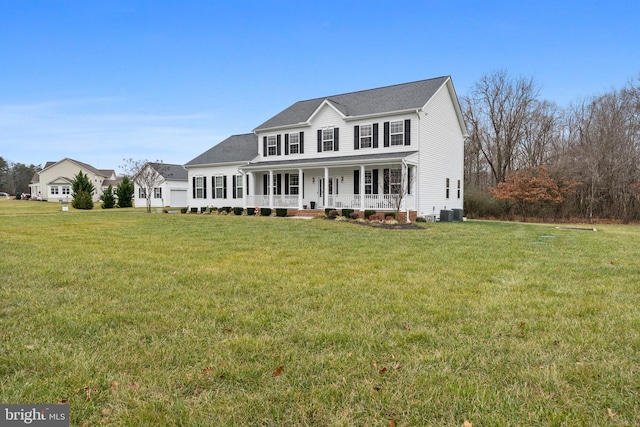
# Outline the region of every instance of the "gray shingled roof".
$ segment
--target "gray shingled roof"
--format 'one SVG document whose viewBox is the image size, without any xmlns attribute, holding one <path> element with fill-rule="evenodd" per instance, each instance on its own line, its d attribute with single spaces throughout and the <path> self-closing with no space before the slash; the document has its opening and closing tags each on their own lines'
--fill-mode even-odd
<svg viewBox="0 0 640 427">
<path fill-rule="evenodd" d="M 151 162 L 150 166 L 154 168 L 161 176 L 167 180 L 184 181 L 188 181 L 188 173 L 182 165 L 159 163 Z"/>
<path fill-rule="evenodd" d="M 248 162 L 254 159 L 258 154 L 258 140 L 255 134 L 251 133 L 249 134 L 233 135 L 213 147 L 185 164 L 186 167 L 190 166 L 210 164 L 241 162 Z"/>
<path fill-rule="evenodd" d="M 255 130 L 274 128 L 307 122 L 310 117 L 325 100 L 329 102 L 346 116 L 351 117 L 422 108 L 436 92 L 450 77 L 445 76 L 436 78 L 356 92 L 324 97 L 297 102 L 271 118 L 259 126 Z"/>
</svg>

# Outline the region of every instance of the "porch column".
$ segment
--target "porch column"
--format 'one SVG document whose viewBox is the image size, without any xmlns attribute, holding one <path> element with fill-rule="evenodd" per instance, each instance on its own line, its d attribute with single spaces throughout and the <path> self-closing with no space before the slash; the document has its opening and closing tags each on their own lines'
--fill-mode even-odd
<svg viewBox="0 0 640 427">
<path fill-rule="evenodd" d="M 328 192 L 329 186 L 329 171 L 328 167 L 324 167 L 324 190 L 323 188 L 324 196 L 324 206 L 325 210 L 328 206 L 329 202 L 329 190 Z"/>
<path fill-rule="evenodd" d="M 303 177 L 303 171 L 300 167 L 298 170 L 298 208 L 299 210 L 303 209 L 303 190 L 304 186 Z"/>
<path fill-rule="evenodd" d="M 404 196 L 402 202 L 405 208 L 405 220 L 408 224 L 410 222 L 409 217 L 409 206 L 407 202 L 407 198 L 409 195 L 409 170 L 408 165 L 403 159 L 402 166 L 402 177 L 401 181 L 404 188 L 400 190 L 404 192 Z"/>
<path fill-rule="evenodd" d="M 253 173 L 251 172 L 246 172 L 245 175 L 246 176 L 244 184 L 245 190 L 245 195 L 243 203 L 244 203 L 245 207 L 249 207 L 248 202 L 250 200 L 250 196 L 249 191 L 250 193 L 250 187 L 253 183 Z"/>
<path fill-rule="evenodd" d="M 361 200 L 360 201 L 360 210 L 363 211 L 365 210 L 365 165 L 361 165 L 360 168 L 360 189 L 359 191 Z"/>
<path fill-rule="evenodd" d="M 267 191 L 269 196 L 269 208 L 273 208 L 274 204 L 273 183 L 274 181 L 273 170 L 269 170 L 269 178 L 268 187 Z"/>
</svg>

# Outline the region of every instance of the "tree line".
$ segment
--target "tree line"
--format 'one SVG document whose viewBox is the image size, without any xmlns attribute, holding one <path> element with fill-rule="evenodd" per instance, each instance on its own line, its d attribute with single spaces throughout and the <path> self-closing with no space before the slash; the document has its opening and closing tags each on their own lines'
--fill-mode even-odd
<svg viewBox="0 0 640 427">
<path fill-rule="evenodd" d="M 640 219 L 640 77 L 631 80 L 620 89 L 613 89 L 603 94 L 575 101 L 565 108 L 540 98 L 538 85 L 533 78 L 512 78 L 504 69 L 483 76 L 473 87 L 469 95 L 460 100 L 469 135 L 465 142 L 465 210 L 469 216 L 509 217 L 513 215 L 593 219 L 597 218 L 630 221 Z"/>
<path fill-rule="evenodd" d="M 27 165 L 20 163 L 14 163 L 1 157 L 0 158 L 0 191 L 10 194 L 25 193 L 30 193 L 29 185 L 33 178 L 35 173 L 41 170 L 40 165 Z"/>
</svg>

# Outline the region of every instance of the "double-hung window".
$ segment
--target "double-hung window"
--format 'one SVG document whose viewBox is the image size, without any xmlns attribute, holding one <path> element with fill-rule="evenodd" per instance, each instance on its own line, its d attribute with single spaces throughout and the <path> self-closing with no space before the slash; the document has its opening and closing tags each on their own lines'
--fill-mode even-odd
<svg viewBox="0 0 640 427">
<path fill-rule="evenodd" d="M 448 178 L 446 178 L 446 198 L 449 199 L 450 195 L 450 179 Z"/>
<path fill-rule="evenodd" d="M 293 195 L 298 195 L 299 193 L 299 175 L 297 174 L 290 174 L 289 177 L 289 190 L 288 194 Z"/>
<path fill-rule="evenodd" d="M 205 192 L 205 177 L 203 176 L 199 176 L 194 178 L 195 184 L 195 198 L 200 199 L 204 198 Z"/>
<path fill-rule="evenodd" d="M 400 145 L 404 145 L 404 121 L 394 121 L 390 123 L 390 145 L 393 146 Z"/>
<path fill-rule="evenodd" d="M 145 199 L 146 197 L 146 192 L 144 188 L 140 187 L 139 188 L 139 195 L 138 195 L 140 199 Z"/>
<path fill-rule="evenodd" d="M 154 198 L 157 199 L 161 199 L 162 197 L 162 188 L 158 187 L 155 187 L 154 190 Z"/>
<path fill-rule="evenodd" d="M 272 135 L 267 137 L 267 155 L 270 156 L 275 156 L 277 153 L 277 137 L 276 135 Z"/>
<path fill-rule="evenodd" d="M 236 175 L 235 178 L 235 197 L 238 198 L 242 198 L 243 196 L 243 179 L 242 175 Z"/>
<path fill-rule="evenodd" d="M 395 169 L 390 169 L 388 178 L 389 182 L 389 190 L 390 194 L 401 194 L 402 190 L 402 169 L 397 168 Z"/>
<path fill-rule="evenodd" d="M 58 195 L 59 193 L 59 187 L 57 186 L 53 186 L 49 188 L 52 195 Z"/>
<path fill-rule="evenodd" d="M 457 198 L 460 199 L 461 197 L 461 180 L 458 180 L 457 183 Z"/>
<path fill-rule="evenodd" d="M 291 133 L 288 135 L 289 149 L 289 154 L 298 154 L 300 150 L 299 149 L 299 133 Z"/>
<path fill-rule="evenodd" d="M 365 182 L 365 194 L 373 194 L 373 184 L 372 171 L 370 170 L 365 170 L 365 174 L 364 178 Z"/>
<path fill-rule="evenodd" d="M 70 186 L 64 186 L 60 187 L 62 188 L 62 194 L 65 195 L 70 195 Z"/>
<path fill-rule="evenodd" d="M 333 127 L 328 129 L 323 129 L 322 132 L 322 143 L 323 151 L 333 151 L 334 143 L 334 131 Z"/>
<path fill-rule="evenodd" d="M 214 189 L 215 193 L 215 198 L 224 198 L 224 176 L 220 175 L 216 176 L 215 177 L 214 181 L 215 187 Z"/>
<path fill-rule="evenodd" d="M 369 125 L 361 125 L 359 129 L 360 134 L 359 139 L 360 137 L 360 148 L 372 148 L 373 131 L 373 127 L 370 123 Z"/>
</svg>

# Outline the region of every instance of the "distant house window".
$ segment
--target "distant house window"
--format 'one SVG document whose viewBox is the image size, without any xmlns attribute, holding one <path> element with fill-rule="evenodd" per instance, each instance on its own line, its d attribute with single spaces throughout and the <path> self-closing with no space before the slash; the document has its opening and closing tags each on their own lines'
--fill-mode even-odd
<svg viewBox="0 0 640 427">
<path fill-rule="evenodd" d="M 270 156 L 275 156 L 277 153 L 277 135 L 267 136 L 267 155 Z"/>
<path fill-rule="evenodd" d="M 145 199 L 146 197 L 146 192 L 144 188 L 140 187 L 139 190 L 139 198 L 141 199 Z"/>
<path fill-rule="evenodd" d="M 299 133 L 291 133 L 288 135 L 289 147 L 289 153 L 292 154 L 298 154 L 299 152 Z"/>
<path fill-rule="evenodd" d="M 51 186 L 50 189 L 52 195 L 57 195 L 59 194 L 59 190 L 58 186 Z"/>
<path fill-rule="evenodd" d="M 448 178 L 446 178 L 446 198 L 449 199 L 450 195 L 450 179 Z"/>
<path fill-rule="evenodd" d="M 215 198 L 224 198 L 224 176 L 215 176 L 215 190 L 214 188 L 215 194 Z"/>
<path fill-rule="evenodd" d="M 235 178 L 235 198 L 242 198 L 243 196 L 243 182 L 242 175 L 236 175 Z"/>
<path fill-rule="evenodd" d="M 361 125 L 359 130 L 360 134 L 359 138 L 360 140 L 360 148 L 371 148 L 372 146 L 372 138 L 373 132 L 372 125 L 370 124 L 368 125 Z"/>
<path fill-rule="evenodd" d="M 461 197 L 461 180 L 458 180 L 457 183 L 457 198 L 460 199 Z"/>
<path fill-rule="evenodd" d="M 399 145 L 404 145 L 404 121 L 395 121 L 390 123 L 390 143 L 392 146 Z"/>
<path fill-rule="evenodd" d="M 293 195 L 298 195 L 299 193 L 299 175 L 297 174 L 290 174 L 289 177 L 289 185 L 288 194 Z"/>
<path fill-rule="evenodd" d="M 199 199 L 204 198 L 205 192 L 205 177 L 201 176 L 197 177 L 196 176 L 194 180 L 195 182 L 195 198 Z"/>
<path fill-rule="evenodd" d="M 332 129 L 323 129 L 322 132 L 322 143 L 323 151 L 333 151 L 334 141 L 334 130 Z"/>
<path fill-rule="evenodd" d="M 62 194 L 65 195 L 70 195 L 71 190 L 70 187 L 71 186 L 62 186 Z"/>
<path fill-rule="evenodd" d="M 162 188 L 160 188 L 156 187 L 155 189 L 154 187 L 154 198 L 157 199 L 161 199 L 162 197 Z"/>
</svg>

